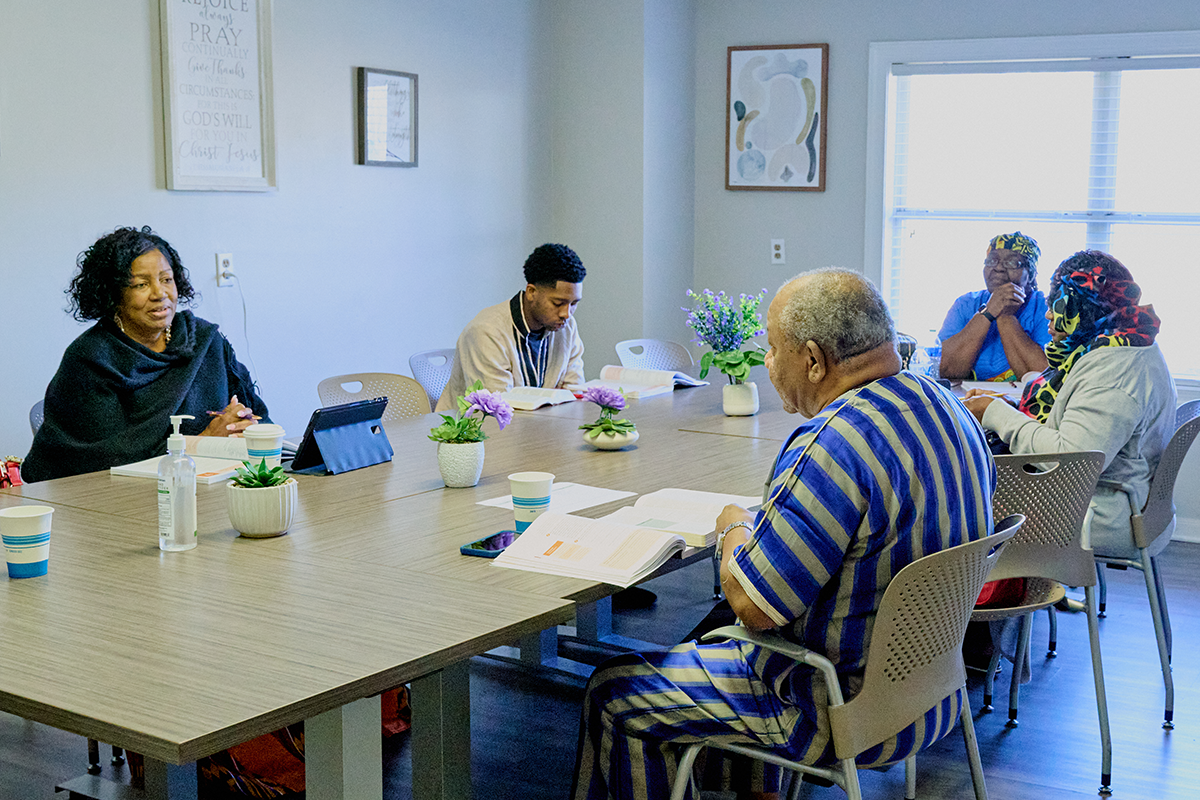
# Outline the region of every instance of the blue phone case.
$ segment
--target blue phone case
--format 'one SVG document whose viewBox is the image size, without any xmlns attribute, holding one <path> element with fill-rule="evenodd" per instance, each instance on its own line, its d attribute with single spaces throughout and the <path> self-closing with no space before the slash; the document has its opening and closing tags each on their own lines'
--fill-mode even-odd
<svg viewBox="0 0 1200 800">
<path fill-rule="evenodd" d="M 460 554 L 488 558 L 495 558 L 520 535 L 512 530 L 504 530 L 483 539 L 474 541 L 460 546 Z M 488 544 L 496 545 L 503 542 L 502 546 L 490 548 L 482 548 L 475 545 Z"/>
</svg>

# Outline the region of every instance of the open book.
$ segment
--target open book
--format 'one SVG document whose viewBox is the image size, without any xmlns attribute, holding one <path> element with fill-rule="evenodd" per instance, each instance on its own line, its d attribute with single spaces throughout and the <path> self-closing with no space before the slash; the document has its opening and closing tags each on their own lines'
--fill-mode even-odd
<svg viewBox="0 0 1200 800">
<path fill-rule="evenodd" d="M 566 389 L 555 389 L 523 386 L 514 388 L 502 394 L 503 399 L 516 410 L 531 410 L 548 405 L 554 405 L 573 401 L 577 398 L 572 392 Z"/>
<path fill-rule="evenodd" d="M 628 399 L 641 399 L 671 392 L 678 386 L 686 387 L 708 385 L 707 381 L 700 380 L 678 371 L 645 369 L 607 365 L 601 369 L 600 378 L 584 383 L 580 388 L 585 389 L 592 386 L 602 386 L 621 390 Z"/>
<path fill-rule="evenodd" d="M 689 546 L 702 547 L 715 544 L 715 523 L 717 518 L 726 505 L 733 503 L 748 508 L 758 505 L 761 499 L 754 496 L 743 496 L 679 489 L 668 488 L 639 497 L 633 506 L 624 507 L 601 519 L 680 535 Z"/>
<path fill-rule="evenodd" d="M 244 438 L 208 436 L 185 436 L 185 452 L 192 457 L 196 464 L 198 484 L 211 484 L 231 478 L 241 463 L 249 458 Z M 111 467 L 110 474 L 120 476 L 157 478 L 158 465 L 165 454 L 130 464 Z M 295 445 L 285 440 L 283 447 L 285 452 L 295 452 Z"/>
<path fill-rule="evenodd" d="M 496 566 L 593 580 L 627 587 L 653 572 L 669 558 L 686 547 L 684 541 L 679 535 L 621 523 L 547 512 L 541 515 L 510 545 L 493 562 Z"/>
</svg>

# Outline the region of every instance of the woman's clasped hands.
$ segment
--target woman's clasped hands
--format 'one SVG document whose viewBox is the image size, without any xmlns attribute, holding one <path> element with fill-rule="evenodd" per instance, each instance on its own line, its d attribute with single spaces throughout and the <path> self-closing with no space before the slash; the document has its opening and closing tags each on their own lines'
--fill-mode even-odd
<svg viewBox="0 0 1200 800">
<path fill-rule="evenodd" d="M 206 429 L 199 435 L 206 436 L 216 436 L 239 437 L 244 429 L 255 424 L 261 418 L 254 415 L 251 409 L 239 402 L 238 397 L 234 395 L 227 406 L 221 411 L 208 411 L 212 418 Z"/>
</svg>

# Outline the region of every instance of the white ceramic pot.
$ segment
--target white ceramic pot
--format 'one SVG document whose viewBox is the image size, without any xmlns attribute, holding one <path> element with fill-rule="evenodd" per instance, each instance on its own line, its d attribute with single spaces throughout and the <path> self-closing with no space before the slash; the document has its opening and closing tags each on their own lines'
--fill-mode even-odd
<svg viewBox="0 0 1200 800">
<path fill-rule="evenodd" d="M 733 416 L 745 416 L 757 414 L 759 407 L 759 399 L 757 385 L 752 382 L 737 384 L 728 384 L 723 387 L 723 410 L 726 415 Z"/>
<path fill-rule="evenodd" d="M 629 432 L 616 434 L 607 432 L 602 432 L 593 439 L 591 432 L 583 431 L 583 439 L 585 443 L 602 450 L 617 450 L 633 444 L 639 439 L 639 433 L 636 429 Z"/>
<path fill-rule="evenodd" d="M 233 528 L 248 538 L 268 538 L 286 533 L 293 521 L 298 498 L 298 484 L 294 478 L 290 478 L 284 483 L 274 487 L 256 488 L 247 488 L 228 483 L 227 488 L 227 510 Z"/>
<path fill-rule="evenodd" d="M 475 486 L 479 482 L 485 458 L 484 441 L 465 443 L 438 443 L 438 464 L 445 486 L 453 488 L 462 488 Z"/>
</svg>

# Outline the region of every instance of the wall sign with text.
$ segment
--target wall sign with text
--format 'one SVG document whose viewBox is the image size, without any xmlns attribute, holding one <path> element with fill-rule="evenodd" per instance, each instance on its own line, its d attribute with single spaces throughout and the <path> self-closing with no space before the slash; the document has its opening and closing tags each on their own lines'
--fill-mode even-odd
<svg viewBox="0 0 1200 800">
<path fill-rule="evenodd" d="M 275 188 L 271 61 L 271 0 L 159 0 L 161 23 L 166 180 L 168 190 L 266 191 Z"/>
</svg>

